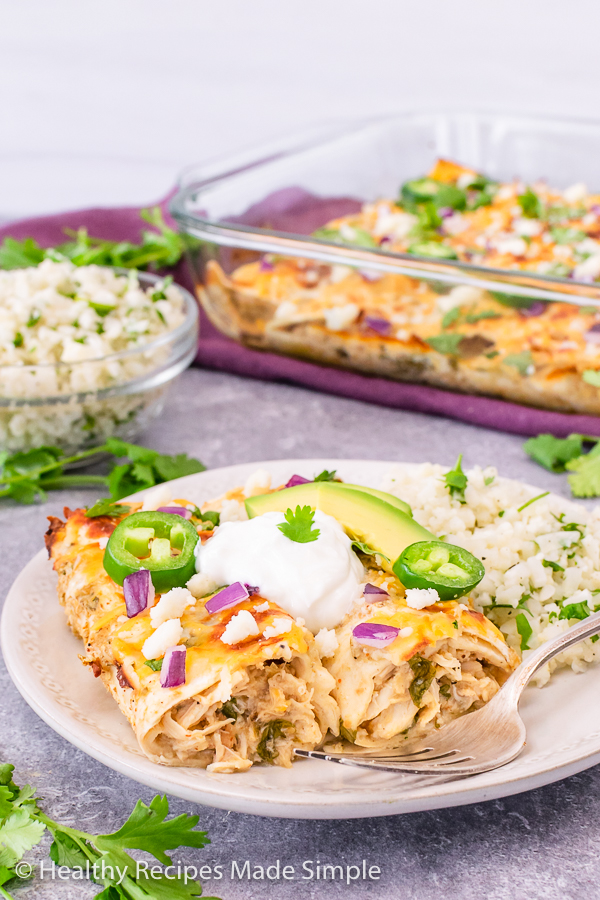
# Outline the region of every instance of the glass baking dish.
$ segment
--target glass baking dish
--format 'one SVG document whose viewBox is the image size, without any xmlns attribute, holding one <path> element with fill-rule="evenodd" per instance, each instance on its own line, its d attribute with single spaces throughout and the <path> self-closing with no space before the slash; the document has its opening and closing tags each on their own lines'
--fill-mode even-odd
<svg viewBox="0 0 600 900">
<path fill-rule="evenodd" d="M 600 284 L 521 270 L 497 269 L 471 263 L 390 252 L 381 247 L 341 244 L 310 235 L 333 219 L 357 213 L 363 204 L 396 197 L 403 181 L 424 175 L 439 158 L 450 159 L 502 182 L 518 177 L 525 186 L 542 178 L 560 191 L 578 181 L 600 191 L 600 123 L 505 115 L 465 113 L 412 113 L 335 128 L 317 129 L 310 134 L 217 164 L 188 170 L 170 207 L 180 229 L 195 238 L 188 252 L 198 294 L 210 319 L 223 333 L 245 345 L 398 380 L 426 383 L 451 390 L 495 396 L 536 407 L 600 415 Z M 289 278 L 266 290 L 257 272 L 267 273 L 287 258 L 298 274 L 291 288 Z M 351 325 L 328 313 L 327 304 L 359 309 Z M 507 335 L 523 344 L 518 352 L 506 352 Z M 431 322 L 437 317 L 440 342 L 431 341 Z M 476 321 L 461 335 L 460 324 L 469 318 Z M 456 307 L 458 323 L 443 324 Z M 444 342 L 446 333 L 456 334 L 456 340 Z M 380 312 L 384 294 L 387 312 Z"/>
</svg>

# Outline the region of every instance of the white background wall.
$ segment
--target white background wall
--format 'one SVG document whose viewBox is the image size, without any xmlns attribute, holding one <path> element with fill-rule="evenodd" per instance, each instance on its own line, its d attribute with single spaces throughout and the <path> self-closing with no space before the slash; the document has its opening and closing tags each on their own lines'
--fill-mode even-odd
<svg viewBox="0 0 600 900">
<path fill-rule="evenodd" d="M 419 107 L 501 109 L 600 118 L 600 2 L 594 0 L 288 0 L 0 0 L 0 219 L 93 204 L 147 203 L 165 193 L 183 166 L 234 151 L 315 122 Z"/>
</svg>

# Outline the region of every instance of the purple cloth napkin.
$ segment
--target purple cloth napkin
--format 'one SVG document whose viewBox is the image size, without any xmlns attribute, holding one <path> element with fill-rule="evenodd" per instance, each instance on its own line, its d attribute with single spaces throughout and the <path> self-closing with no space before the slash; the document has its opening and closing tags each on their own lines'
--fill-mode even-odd
<svg viewBox="0 0 600 900">
<path fill-rule="evenodd" d="M 472 424 L 517 434 L 530 435 L 547 432 L 562 436 L 575 432 L 600 436 L 600 417 L 545 411 L 487 397 L 460 394 L 423 385 L 401 383 L 331 368 L 300 360 L 252 350 L 241 346 L 222 335 L 201 311 L 201 333 L 196 365 L 229 372 L 244 376 L 302 385 L 320 391 L 390 407 L 446 416 Z M 139 219 L 139 208 L 94 208 L 23 220 L 0 228 L 0 242 L 8 235 L 20 240 L 31 236 L 43 246 L 51 246 L 65 241 L 64 228 L 86 227 L 93 237 L 115 240 L 138 240 L 145 224 Z M 305 233 L 316 227 L 304 208 L 301 192 L 282 197 L 280 215 L 290 217 L 290 196 L 295 206 L 296 225 L 302 215 Z M 348 212 L 356 201 L 342 198 L 320 210 L 325 219 Z M 182 261 L 175 272 L 175 280 L 193 292 L 194 285 L 186 263 Z M 247 213 L 256 219 L 262 211 L 253 209 Z M 169 197 L 160 204 L 165 209 Z"/>
</svg>

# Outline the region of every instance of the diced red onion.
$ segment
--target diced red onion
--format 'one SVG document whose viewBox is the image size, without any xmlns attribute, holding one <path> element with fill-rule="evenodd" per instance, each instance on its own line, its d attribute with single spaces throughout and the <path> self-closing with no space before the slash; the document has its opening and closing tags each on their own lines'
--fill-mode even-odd
<svg viewBox="0 0 600 900">
<path fill-rule="evenodd" d="M 525 317 L 536 317 L 544 313 L 546 309 L 547 304 L 542 301 L 536 301 L 528 308 L 523 308 L 519 310 L 520 314 Z"/>
<path fill-rule="evenodd" d="M 273 271 L 275 267 L 271 262 L 263 258 L 260 263 L 259 270 L 262 272 Z"/>
<path fill-rule="evenodd" d="M 217 593 L 207 601 L 205 607 L 207 611 L 212 614 L 236 605 L 249 597 L 249 592 L 246 587 L 239 582 L 235 582 Z"/>
<path fill-rule="evenodd" d="M 438 213 L 443 219 L 451 217 L 454 213 L 454 209 L 451 207 L 442 207 L 438 209 Z"/>
<path fill-rule="evenodd" d="M 392 238 L 389 236 L 384 236 L 379 240 L 379 244 L 381 245 L 392 242 Z"/>
<path fill-rule="evenodd" d="M 600 323 L 596 323 L 586 332 L 585 337 L 586 341 L 590 343 L 596 344 L 600 344 Z"/>
<path fill-rule="evenodd" d="M 131 618 L 136 616 L 147 608 L 153 600 L 155 596 L 155 591 L 149 570 L 141 569 L 126 576 L 123 583 L 123 589 L 127 613 L 127 617 Z"/>
<path fill-rule="evenodd" d="M 167 506 L 163 507 L 159 507 L 156 512 L 160 512 L 177 515 L 181 516 L 187 519 L 191 519 L 192 515 L 192 512 L 186 508 L 179 506 Z"/>
<path fill-rule="evenodd" d="M 311 480 L 299 475 L 295 474 L 291 476 L 291 477 L 286 484 L 285 487 L 286 488 L 294 487 L 303 484 L 310 483 Z"/>
<path fill-rule="evenodd" d="M 590 207 L 590 211 L 596 215 L 600 215 L 600 205 L 595 204 Z"/>
<path fill-rule="evenodd" d="M 365 319 L 365 324 L 374 331 L 383 336 L 387 336 L 390 332 L 392 327 L 390 322 L 382 318 L 379 318 L 367 316 Z"/>
<path fill-rule="evenodd" d="M 376 594 L 389 596 L 389 593 L 380 587 L 374 585 L 370 583 L 367 583 L 364 588 L 363 594 Z"/>
<path fill-rule="evenodd" d="M 353 628 L 353 637 L 360 643 L 378 648 L 383 648 L 393 642 L 399 633 L 399 629 L 393 626 L 371 623 L 362 623 Z"/>
<path fill-rule="evenodd" d="M 181 645 L 177 645 L 168 649 L 165 654 L 160 675 L 160 683 L 163 688 L 176 688 L 186 683 L 186 647 Z"/>
<path fill-rule="evenodd" d="M 371 270 L 365 269 L 359 269 L 359 273 L 363 279 L 369 282 L 375 282 L 379 280 L 383 277 L 383 273 Z"/>
<path fill-rule="evenodd" d="M 253 586 L 245 583 L 244 587 L 245 587 L 247 591 L 249 596 L 252 596 L 260 593 L 260 588 L 257 586 Z"/>
</svg>

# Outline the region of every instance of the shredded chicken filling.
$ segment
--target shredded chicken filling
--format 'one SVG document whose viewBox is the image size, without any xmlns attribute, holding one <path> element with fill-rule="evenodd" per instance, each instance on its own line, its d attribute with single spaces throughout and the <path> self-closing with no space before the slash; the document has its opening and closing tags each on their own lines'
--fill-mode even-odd
<svg viewBox="0 0 600 900">
<path fill-rule="evenodd" d="M 315 715 L 312 689 L 299 677 L 292 662 L 275 661 L 251 668 L 239 674 L 232 697 L 226 701 L 213 702 L 211 692 L 188 699 L 164 714 L 152 736 L 153 752 L 168 758 L 176 758 L 186 764 L 204 765 L 212 772 L 245 771 L 253 762 L 264 762 L 290 767 L 294 747 L 319 744 L 323 736 Z"/>
</svg>

